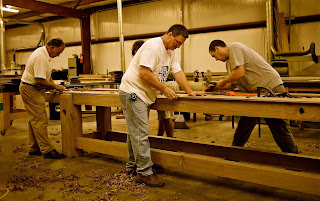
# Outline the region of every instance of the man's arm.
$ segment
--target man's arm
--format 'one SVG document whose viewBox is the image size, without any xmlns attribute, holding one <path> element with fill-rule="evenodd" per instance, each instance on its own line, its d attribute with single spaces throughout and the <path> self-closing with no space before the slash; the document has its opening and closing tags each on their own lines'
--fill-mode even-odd
<svg viewBox="0 0 320 201">
<path fill-rule="evenodd" d="M 186 77 L 183 71 L 181 69 L 180 71 L 174 74 L 173 75 L 175 79 L 179 85 L 184 91 L 188 93 L 189 96 L 194 96 L 199 95 L 203 96 L 205 94 L 201 93 L 200 93 L 192 91 L 192 90 L 189 85 L 187 81 Z"/>
<path fill-rule="evenodd" d="M 35 78 L 36 84 L 46 88 L 54 89 L 58 89 L 57 90 L 62 92 L 63 91 L 65 90 L 65 87 L 61 85 L 54 84 L 52 81 L 51 83 L 52 79 L 51 79 L 49 83 L 46 79 L 39 78 Z"/>
<path fill-rule="evenodd" d="M 240 79 L 244 76 L 245 72 L 245 69 L 243 65 L 239 66 L 237 66 L 230 74 L 229 76 L 222 80 L 217 83 L 215 88 L 218 89 L 229 89 L 231 87 L 231 83 L 236 81 Z"/>
<path fill-rule="evenodd" d="M 146 82 L 151 86 L 161 91 L 169 100 L 176 99 L 177 97 L 175 92 L 170 88 L 166 86 L 162 83 L 155 77 L 149 67 L 140 66 L 139 75 L 140 78 Z"/>
</svg>

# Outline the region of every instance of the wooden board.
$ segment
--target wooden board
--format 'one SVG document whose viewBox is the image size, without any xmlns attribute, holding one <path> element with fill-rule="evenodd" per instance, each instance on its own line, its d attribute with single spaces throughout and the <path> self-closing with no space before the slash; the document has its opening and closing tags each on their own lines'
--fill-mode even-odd
<svg viewBox="0 0 320 201">
<path fill-rule="evenodd" d="M 244 162 L 240 162 L 230 161 L 210 156 L 199 155 L 195 154 L 164 150 L 151 149 L 153 162 L 169 167 L 178 168 L 185 170 L 192 171 L 251 182 L 301 192 L 317 195 L 320 195 L 320 174 L 308 172 L 298 172 L 277 167 L 271 166 L 265 166 L 258 164 L 248 164 Z M 97 110 L 102 110 L 97 112 L 98 124 L 98 131 L 107 137 L 113 137 L 108 135 L 111 129 L 110 107 L 112 107 L 120 105 L 117 94 L 106 92 L 83 92 L 74 92 L 76 93 L 60 94 L 62 142 L 63 153 L 69 156 L 74 156 L 81 155 L 82 150 L 92 151 L 107 154 L 118 157 L 127 158 L 127 145 L 121 142 L 107 141 L 88 138 L 83 137 L 81 112 L 80 105 L 98 105 Z M 280 98 L 272 100 L 268 98 L 253 98 L 248 101 L 247 98 L 239 97 L 214 96 L 210 97 L 191 97 L 183 95 L 176 100 L 171 101 L 163 97 L 159 97 L 156 102 L 152 107 L 154 109 L 199 112 L 207 111 L 211 112 L 242 113 L 248 116 L 265 115 L 269 115 L 275 118 L 284 113 L 288 113 L 291 118 L 305 119 L 309 116 L 313 117 L 319 120 L 320 108 L 318 99 L 299 100 Z M 306 164 L 317 163 L 320 159 L 310 158 Z M 296 114 L 299 110 L 301 114 Z M 94 135 L 99 138 L 99 134 Z M 307 167 L 303 170 L 309 170 Z M 178 144 L 172 147 L 179 146 Z"/>
<path fill-rule="evenodd" d="M 151 156 L 154 163 L 163 165 L 165 167 L 169 167 L 206 174 L 234 179 L 270 186 L 306 193 L 317 195 L 320 195 L 320 175 L 318 174 L 297 172 L 274 167 L 251 164 L 240 162 L 236 162 L 225 160 L 218 158 L 193 154 L 189 154 L 181 152 L 174 152 L 155 149 L 151 149 Z M 125 158 L 128 156 L 126 143 L 115 142 L 111 142 L 81 137 L 77 137 L 75 142 L 77 148 L 110 155 L 118 157 Z"/>
<path fill-rule="evenodd" d="M 254 117 L 276 118 L 285 119 L 305 121 L 320 122 L 320 98 L 284 98 L 262 97 L 227 96 L 219 95 L 197 96 L 191 96 L 179 94 L 179 98 L 174 100 L 169 100 L 164 96 L 159 96 L 156 101 L 151 107 L 151 109 L 176 111 L 198 113 L 245 116 Z M 116 92 L 105 92 L 83 91 L 67 92 L 66 94 L 72 94 L 73 104 L 78 105 L 88 105 L 110 107 L 119 107 L 121 106 Z"/>
</svg>

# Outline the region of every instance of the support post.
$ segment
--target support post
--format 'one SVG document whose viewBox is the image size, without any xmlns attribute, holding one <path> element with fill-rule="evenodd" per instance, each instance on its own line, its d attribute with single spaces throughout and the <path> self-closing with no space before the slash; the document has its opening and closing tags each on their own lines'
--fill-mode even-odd
<svg viewBox="0 0 320 201">
<path fill-rule="evenodd" d="M 83 73 L 86 74 L 90 74 L 92 70 L 91 67 L 91 41 L 90 22 L 90 15 L 84 15 L 80 21 L 81 27 L 81 43 L 82 47 L 83 63 Z"/>
<path fill-rule="evenodd" d="M 82 155 L 82 150 L 76 149 L 75 144 L 75 138 L 78 137 L 82 137 L 83 135 L 82 122 L 82 118 L 81 105 L 74 105 L 72 99 L 72 94 L 62 94 L 60 97 L 60 116 L 61 122 L 65 122 L 61 124 L 62 142 L 62 153 L 69 157 L 74 156 L 78 156 Z"/>
<path fill-rule="evenodd" d="M 110 137 L 108 137 L 107 132 L 112 130 L 111 119 L 111 107 L 107 107 L 97 106 L 96 109 L 96 114 L 97 130 L 100 134 L 99 138 L 102 139 L 110 140 Z"/>
<path fill-rule="evenodd" d="M 119 33 L 120 48 L 121 62 L 121 69 L 124 73 L 125 71 L 125 63 L 124 46 L 124 40 L 123 31 L 122 14 L 122 2 L 121 0 L 117 0 L 118 13 L 118 17 Z"/>
</svg>

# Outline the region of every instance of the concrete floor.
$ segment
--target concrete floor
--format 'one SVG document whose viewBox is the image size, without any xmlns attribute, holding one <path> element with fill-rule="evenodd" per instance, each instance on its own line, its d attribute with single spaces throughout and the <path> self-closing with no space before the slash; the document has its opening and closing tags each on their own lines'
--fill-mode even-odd
<svg viewBox="0 0 320 201">
<path fill-rule="evenodd" d="M 7 201 L 29 201 L 33 200 L 60 201 L 114 200 L 144 200 L 167 201 L 172 200 L 195 201 L 202 200 L 267 201 L 320 200 L 320 197 L 281 189 L 239 181 L 189 172 L 185 172 L 166 168 L 159 175 L 165 180 L 166 186 L 159 188 L 146 187 L 132 182 L 133 178 L 126 177 L 121 171 L 125 165 L 125 159 L 116 159 L 99 153 L 88 153 L 82 157 L 55 160 L 45 159 L 41 156 L 28 157 L 27 145 L 28 141 L 27 119 L 13 120 L 12 127 L 6 131 L 6 135 L 0 137 L 0 200 Z M 232 140 L 234 131 L 231 126 L 230 117 L 224 117 L 222 121 L 218 121 L 218 116 L 214 116 L 211 120 L 205 122 L 203 114 L 197 114 L 197 123 L 191 120 L 186 122 L 190 129 L 175 130 L 175 138 L 224 145 L 230 145 Z M 299 148 L 302 154 L 320 157 L 320 129 L 305 128 L 304 132 L 293 126 L 292 130 Z M 249 141 L 246 146 L 250 149 L 258 149 L 274 151 L 280 151 L 273 139 L 269 130 L 266 125 L 262 125 L 262 135 L 259 139 L 257 127 L 253 132 Z M 57 150 L 61 151 L 60 121 L 50 120 L 48 129 L 50 138 Z M 84 115 L 84 133 L 90 133 L 96 130 L 95 116 L 91 115 Z M 155 111 L 150 112 L 150 135 L 157 135 L 157 115 Z M 119 131 L 127 131 L 125 119 L 116 119 L 112 116 L 113 129 Z M 6 193 L 5 189 L 10 189 L 9 193 L 1 200 L 1 196 Z"/>
</svg>

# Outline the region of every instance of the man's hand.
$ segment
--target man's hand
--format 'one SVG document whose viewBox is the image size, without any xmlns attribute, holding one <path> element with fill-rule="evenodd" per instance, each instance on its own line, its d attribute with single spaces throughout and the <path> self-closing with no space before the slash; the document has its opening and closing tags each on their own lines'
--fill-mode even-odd
<svg viewBox="0 0 320 201">
<path fill-rule="evenodd" d="M 65 87 L 61 85 L 56 85 L 55 88 L 56 89 L 61 92 L 65 90 Z"/>
<path fill-rule="evenodd" d="M 170 100 L 177 99 L 177 95 L 176 94 L 171 88 L 167 87 L 166 87 L 162 93 Z"/>
<path fill-rule="evenodd" d="M 188 93 L 189 96 L 207 96 L 202 92 L 190 91 L 192 92 Z"/>
<path fill-rule="evenodd" d="M 218 82 L 217 82 L 215 87 L 218 89 L 224 88 L 226 85 L 228 83 L 223 80 L 222 80 Z"/>
<path fill-rule="evenodd" d="M 204 83 L 203 88 L 202 90 L 206 92 L 211 92 L 215 90 L 215 86 L 217 85 L 213 84 L 205 84 Z"/>
</svg>

